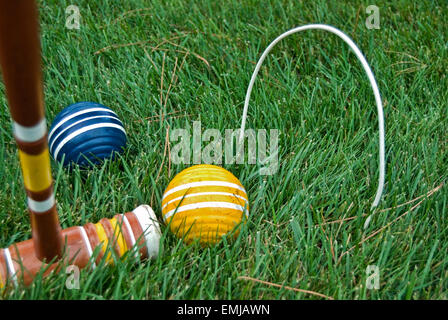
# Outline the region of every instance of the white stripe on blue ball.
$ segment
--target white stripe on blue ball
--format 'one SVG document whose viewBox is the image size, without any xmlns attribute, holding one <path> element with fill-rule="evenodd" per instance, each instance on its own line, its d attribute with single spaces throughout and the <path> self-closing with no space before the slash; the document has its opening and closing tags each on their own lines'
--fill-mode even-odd
<svg viewBox="0 0 448 320">
<path fill-rule="evenodd" d="M 65 123 L 70 120 L 77 116 L 88 113 L 91 113 L 95 111 L 102 111 L 109 112 L 116 116 L 118 118 L 117 116 L 111 109 L 103 107 L 98 108 L 92 107 L 76 112 L 75 112 L 65 117 L 58 122 L 53 124 L 49 134 L 48 139 L 51 139 L 52 136 L 55 130 L 56 130 Z M 58 115 L 67 110 L 66 109 L 81 103 L 76 103 L 78 104 L 73 104 L 68 107 L 59 113 Z"/>
<path fill-rule="evenodd" d="M 111 158 L 117 152 L 122 152 L 126 142 L 126 133 L 122 123 L 114 111 L 105 106 L 98 103 L 90 102 L 80 102 L 71 105 L 60 112 L 56 117 L 50 129 L 48 139 L 50 152 L 55 160 L 67 165 L 73 162 L 83 166 L 92 163 L 97 163 L 104 159 Z"/>
<path fill-rule="evenodd" d="M 57 158 L 57 151 L 55 151 L 53 147 L 55 143 L 62 134 L 71 128 L 75 126 L 80 123 L 90 120 L 95 119 L 107 118 L 111 118 L 115 119 L 121 123 L 121 122 L 118 118 L 113 116 L 101 115 L 102 116 L 97 116 L 89 117 L 82 119 L 64 127 L 51 141 L 52 141 L 49 147 L 51 152 L 55 153 L 54 157 Z M 60 145 L 63 143 L 59 143 L 58 146 L 59 150 L 62 146 Z M 50 132 L 54 134 L 55 131 Z M 120 127 L 123 127 L 122 123 Z"/>
</svg>

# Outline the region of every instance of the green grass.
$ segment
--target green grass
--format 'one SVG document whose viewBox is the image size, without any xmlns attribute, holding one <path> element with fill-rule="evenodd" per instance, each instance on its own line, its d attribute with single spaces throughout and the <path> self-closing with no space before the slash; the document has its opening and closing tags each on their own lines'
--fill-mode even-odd
<svg viewBox="0 0 448 320">
<path fill-rule="evenodd" d="M 67 105 L 77 101 L 97 101 L 113 108 L 124 122 L 128 135 L 128 148 L 120 159 L 85 172 L 75 169 L 72 173 L 52 162 L 60 218 L 63 228 L 80 225 L 131 210 L 144 202 L 153 207 L 161 221 L 161 196 L 169 181 L 186 166 L 170 165 L 164 153 L 166 129 L 190 127 L 195 120 L 202 120 L 202 128 L 239 128 L 244 96 L 254 65 L 264 48 L 279 34 L 294 26 L 317 22 L 334 25 L 349 34 L 362 50 L 375 73 L 385 106 L 387 168 L 385 192 L 378 209 L 387 210 L 376 214 L 367 230 L 362 228 L 376 190 L 378 137 L 376 108 L 368 80 L 355 56 L 339 38 L 323 31 L 305 32 L 286 39 L 275 48 L 262 69 L 254 89 L 249 110 L 248 128 L 280 129 L 280 168 L 276 175 L 264 177 L 257 175 L 257 165 L 233 165 L 225 167 L 239 177 L 249 194 L 251 210 L 249 219 L 235 243 L 223 243 L 204 249 L 197 245 L 187 246 L 162 224 L 163 237 L 160 257 L 155 260 L 136 263 L 119 261 L 112 267 L 100 266 L 93 272 L 81 271 L 80 291 L 65 288 L 66 274 L 60 274 L 8 293 L 6 299 L 312 299 L 319 297 L 238 278 L 246 276 L 286 286 L 309 290 L 339 299 L 448 299 L 448 189 L 446 185 L 426 197 L 407 203 L 447 182 L 448 164 L 447 70 L 448 56 L 447 2 L 441 1 L 376 1 L 381 17 L 380 30 L 368 30 L 365 25 L 367 1 L 243 1 L 95 1 L 77 0 L 82 16 L 80 31 L 65 29 L 65 8 L 73 1 L 40 2 L 46 107 L 49 122 Z M 11 133 L 9 113 L 1 112 L 0 171 L 0 248 L 31 237 L 16 147 Z M 380 290 L 366 290 L 367 265 L 377 265 L 380 270 Z M 94 53 L 110 44 L 142 43 L 109 49 L 98 54 Z M 6 111 L 6 98 L 1 84 L 0 103 Z M 168 89 L 175 66 L 177 81 Z M 162 70 L 164 83 L 160 102 Z M 164 116 L 172 111 L 177 117 Z"/>
</svg>

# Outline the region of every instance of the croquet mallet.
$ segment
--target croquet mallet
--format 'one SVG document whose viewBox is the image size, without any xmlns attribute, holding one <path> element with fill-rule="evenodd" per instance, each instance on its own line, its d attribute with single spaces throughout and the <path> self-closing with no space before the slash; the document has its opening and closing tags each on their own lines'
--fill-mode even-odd
<svg viewBox="0 0 448 320">
<path fill-rule="evenodd" d="M 0 288 L 13 284 L 23 283 L 28 286 L 37 274 L 45 268 L 44 276 L 61 269 L 64 264 L 77 265 L 80 269 L 89 266 L 94 267 L 104 258 L 108 264 L 113 262 L 110 252 L 115 252 L 119 258 L 132 249 L 141 259 L 157 257 L 159 248 L 160 230 L 154 211 L 147 205 L 142 205 L 130 212 L 116 215 L 111 219 L 102 218 L 97 224 L 88 223 L 84 226 L 77 226 L 61 230 L 54 195 L 47 140 L 47 130 L 45 117 L 38 16 L 38 10 L 35 0 L 0 0 L 0 64 L 12 120 L 13 133 L 19 150 L 19 155 L 32 229 L 32 239 L 14 244 L 4 249 L 0 249 Z M 94 252 L 99 252 L 95 259 L 91 258 Z"/>
</svg>

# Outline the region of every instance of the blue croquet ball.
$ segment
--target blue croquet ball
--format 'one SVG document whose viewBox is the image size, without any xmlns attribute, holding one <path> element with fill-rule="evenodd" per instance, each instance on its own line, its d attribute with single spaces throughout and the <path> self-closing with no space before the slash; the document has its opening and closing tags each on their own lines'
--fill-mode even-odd
<svg viewBox="0 0 448 320">
<path fill-rule="evenodd" d="M 126 134 L 122 123 L 116 114 L 109 108 L 101 104 L 93 102 L 78 102 L 67 107 L 56 116 L 49 131 L 48 140 L 50 153 L 56 161 L 61 162 L 66 166 L 75 163 L 81 166 L 88 166 L 90 163 L 97 164 L 103 160 L 113 158 L 116 153 L 122 152 L 126 142 Z"/>
</svg>

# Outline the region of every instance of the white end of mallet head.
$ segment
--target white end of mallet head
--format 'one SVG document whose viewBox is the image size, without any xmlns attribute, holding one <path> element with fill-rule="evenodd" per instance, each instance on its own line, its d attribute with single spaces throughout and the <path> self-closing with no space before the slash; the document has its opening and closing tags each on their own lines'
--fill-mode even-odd
<svg viewBox="0 0 448 320">
<path fill-rule="evenodd" d="M 143 231 L 145 239 L 147 249 L 148 253 L 148 258 L 152 259 L 157 257 L 159 252 L 159 246 L 161 235 L 160 227 L 155 214 L 151 207 L 148 205 L 140 205 L 132 211 L 135 215 Z"/>
</svg>

